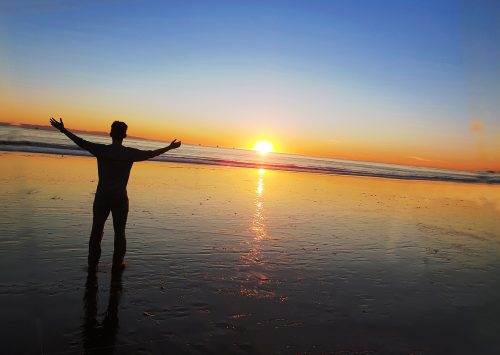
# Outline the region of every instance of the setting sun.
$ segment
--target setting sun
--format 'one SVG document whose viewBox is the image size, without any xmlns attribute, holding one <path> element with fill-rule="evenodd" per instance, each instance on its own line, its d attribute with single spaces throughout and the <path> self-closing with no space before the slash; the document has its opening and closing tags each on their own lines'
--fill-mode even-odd
<svg viewBox="0 0 500 355">
<path fill-rule="evenodd" d="M 274 147 L 272 143 L 268 141 L 264 140 L 257 142 L 252 149 L 253 150 L 259 152 L 259 153 L 264 155 L 270 152 L 274 152 Z"/>
</svg>

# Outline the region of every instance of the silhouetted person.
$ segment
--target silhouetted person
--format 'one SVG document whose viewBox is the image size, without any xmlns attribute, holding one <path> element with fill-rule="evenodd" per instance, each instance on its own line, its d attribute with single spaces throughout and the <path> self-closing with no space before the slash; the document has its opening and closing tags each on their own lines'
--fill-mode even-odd
<svg viewBox="0 0 500 355">
<path fill-rule="evenodd" d="M 126 249 L 125 229 L 129 207 L 129 203 L 126 189 L 131 168 L 134 162 L 150 159 L 180 146 L 182 142 L 174 140 L 166 147 L 155 150 L 141 150 L 123 146 L 122 143 L 128 127 L 124 122 L 116 121 L 112 123 L 110 135 L 113 143 L 108 145 L 89 142 L 77 136 L 66 129 L 61 118 L 57 121 L 51 117 L 50 124 L 71 139 L 76 144 L 89 152 L 97 158 L 99 180 L 93 206 L 93 224 L 89 244 L 88 265 L 90 271 L 95 271 L 97 267 L 101 253 L 101 242 L 105 223 L 111 211 L 112 214 L 114 231 L 115 235 L 114 241 L 113 270 L 118 270 L 124 267 L 124 257 Z"/>
</svg>

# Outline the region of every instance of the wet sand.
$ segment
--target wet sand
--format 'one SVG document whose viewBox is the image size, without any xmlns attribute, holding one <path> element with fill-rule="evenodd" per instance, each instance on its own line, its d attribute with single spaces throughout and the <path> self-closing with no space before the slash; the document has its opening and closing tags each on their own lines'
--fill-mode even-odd
<svg viewBox="0 0 500 355">
<path fill-rule="evenodd" d="M 110 266 L 113 243 L 112 223 L 108 220 L 103 241 L 103 253 L 97 279 L 87 279 L 85 268 L 92 204 L 97 178 L 96 161 L 90 158 L 2 152 L 0 178 L 0 259 L 2 263 L 0 282 L 1 353 L 27 353 L 171 353 L 350 353 L 495 354 L 500 352 L 500 187 L 492 185 L 380 179 L 238 168 L 147 162 L 134 164 L 129 185 L 130 210 L 127 233 L 127 268 L 120 278 L 111 278 Z"/>
</svg>

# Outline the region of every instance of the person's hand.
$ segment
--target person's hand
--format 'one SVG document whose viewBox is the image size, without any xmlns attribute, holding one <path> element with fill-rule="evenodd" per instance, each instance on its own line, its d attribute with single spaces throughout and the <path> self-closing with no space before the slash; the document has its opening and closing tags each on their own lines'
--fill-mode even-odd
<svg viewBox="0 0 500 355">
<path fill-rule="evenodd" d="M 57 121 L 52 117 L 50 120 L 50 122 L 52 126 L 60 131 L 62 131 L 64 128 L 64 124 L 61 118 L 59 118 L 59 121 Z"/>
<path fill-rule="evenodd" d="M 170 149 L 175 149 L 181 146 L 181 141 L 177 141 L 175 138 L 170 144 L 170 146 L 169 144 Z"/>
</svg>

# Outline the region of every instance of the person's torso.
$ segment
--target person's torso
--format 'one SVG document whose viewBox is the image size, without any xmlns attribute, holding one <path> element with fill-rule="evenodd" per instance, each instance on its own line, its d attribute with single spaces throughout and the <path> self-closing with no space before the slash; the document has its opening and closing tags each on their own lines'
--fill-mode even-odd
<svg viewBox="0 0 500 355">
<path fill-rule="evenodd" d="M 111 145 L 107 145 L 102 147 L 100 154 L 96 156 L 98 163 L 98 172 L 99 180 L 96 193 L 116 195 L 122 195 L 127 193 L 127 186 L 133 161 L 127 158 L 127 152 L 125 147 L 114 147 Z"/>
</svg>

